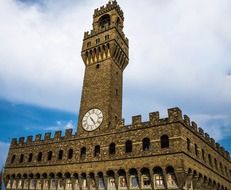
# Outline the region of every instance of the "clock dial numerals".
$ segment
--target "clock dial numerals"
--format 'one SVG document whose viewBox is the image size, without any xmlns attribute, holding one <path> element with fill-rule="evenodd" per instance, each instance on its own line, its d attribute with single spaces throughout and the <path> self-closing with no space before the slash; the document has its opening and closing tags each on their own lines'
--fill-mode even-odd
<svg viewBox="0 0 231 190">
<path fill-rule="evenodd" d="M 92 109 L 87 112 L 84 116 L 82 120 L 82 127 L 87 131 L 92 131 L 98 128 L 102 122 L 103 120 L 103 115 L 101 111 L 101 110 L 94 108 L 96 109 Z"/>
</svg>

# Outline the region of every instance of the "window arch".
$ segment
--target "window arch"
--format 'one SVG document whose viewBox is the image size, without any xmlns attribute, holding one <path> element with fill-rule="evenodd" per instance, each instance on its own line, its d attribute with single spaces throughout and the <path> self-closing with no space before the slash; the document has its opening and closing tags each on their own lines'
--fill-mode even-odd
<svg viewBox="0 0 231 190">
<path fill-rule="evenodd" d="M 86 157 L 86 147 L 82 147 L 80 153 L 80 158 L 83 159 Z"/>
<path fill-rule="evenodd" d="M 52 156 L 53 152 L 51 150 L 50 152 L 49 150 L 47 159 L 49 162 L 52 158 Z"/>
<path fill-rule="evenodd" d="M 150 139 L 148 138 L 144 138 L 142 142 L 143 147 L 143 151 L 151 150 L 150 149 Z"/>
<path fill-rule="evenodd" d="M 37 161 L 39 161 L 39 163 L 42 159 L 42 152 L 39 152 L 37 157 Z"/>
<path fill-rule="evenodd" d="M 100 16 L 99 22 L 99 26 L 102 28 L 107 27 L 105 26 L 110 26 L 111 21 L 110 16 L 109 14 L 107 14 L 103 15 L 101 18 Z"/>
<path fill-rule="evenodd" d="M 212 167 L 212 161 L 211 154 L 208 154 L 209 165 L 210 164 Z"/>
<path fill-rule="evenodd" d="M 111 143 L 109 146 L 109 154 L 112 155 L 116 153 L 116 147 L 115 143 Z"/>
<path fill-rule="evenodd" d="M 94 149 L 94 157 L 98 157 L 100 154 L 100 146 L 98 145 L 96 145 Z"/>
<path fill-rule="evenodd" d="M 22 154 L 21 153 L 19 162 L 22 163 L 24 160 L 24 154 Z"/>
<path fill-rule="evenodd" d="M 190 151 L 190 145 L 191 143 L 189 138 L 187 138 L 187 150 Z"/>
<path fill-rule="evenodd" d="M 169 137 L 166 135 L 162 135 L 161 138 L 161 148 L 168 148 L 169 146 Z"/>
<path fill-rule="evenodd" d="M 58 158 L 60 161 L 63 157 L 63 150 L 59 150 L 58 157 Z"/>
<path fill-rule="evenodd" d="M 68 154 L 68 159 L 72 159 L 73 155 L 73 149 L 69 149 Z"/>
<path fill-rule="evenodd" d="M 15 161 L 16 155 L 13 155 L 11 159 L 11 163 L 14 163 Z"/>
<path fill-rule="evenodd" d="M 31 152 L 29 155 L 28 162 L 32 162 L 33 156 L 33 154 Z"/>
<path fill-rule="evenodd" d="M 128 153 L 132 152 L 132 141 L 131 140 L 127 140 L 125 144 L 125 152 Z"/>
<path fill-rule="evenodd" d="M 176 179 L 175 172 L 173 167 L 170 166 L 166 168 L 167 180 L 167 186 L 170 188 L 175 188 L 177 185 Z"/>
<path fill-rule="evenodd" d="M 205 162 L 205 152 L 203 148 L 202 151 L 202 158 Z"/>
<path fill-rule="evenodd" d="M 198 156 L 198 147 L 196 143 L 195 146 L 195 155 Z"/>
</svg>

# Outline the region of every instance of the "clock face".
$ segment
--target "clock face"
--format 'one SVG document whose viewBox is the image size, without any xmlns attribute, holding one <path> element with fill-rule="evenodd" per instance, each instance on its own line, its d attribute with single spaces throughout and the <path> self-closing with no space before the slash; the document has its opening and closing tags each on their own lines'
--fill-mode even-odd
<svg viewBox="0 0 231 190">
<path fill-rule="evenodd" d="M 92 131 L 98 128 L 102 122 L 103 120 L 103 115 L 101 111 L 101 110 L 94 108 L 96 109 L 92 109 L 87 112 L 84 116 L 82 120 L 82 127 L 87 131 Z"/>
</svg>

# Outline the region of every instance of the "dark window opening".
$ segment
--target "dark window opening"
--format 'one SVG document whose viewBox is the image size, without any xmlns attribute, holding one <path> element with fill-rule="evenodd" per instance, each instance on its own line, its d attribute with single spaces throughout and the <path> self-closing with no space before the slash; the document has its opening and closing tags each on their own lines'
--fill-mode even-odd
<svg viewBox="0 0 231 190">
<path fill-rule="evenodd" d="M 211 155 L 209 153 L 208 156 L 209 163 L 212 167 L 212 162 Z"/>
<path fill-rule="evenodd" d="M 150 139 L 148 138 L 144 138 L 143 141 L 142 145 L 143 143 L 143 151 L 147 151 L 150 150 Z"/>
<path fill-rule="evenodd" d="M 132 141 L 131 140 L 127 140 L 125 146 L 125 152 L 128 153 L 132 152 Z"/>
<path fill-rule="evenodd" d="M 103 28 L 107 26 L 109 26 L 111 21 L 110 22 L 110 17 L 107 13 L 106 15 L 103 15 L 99 20 L 99 24 L 101 28 Z"/>
<path fill-rule="evenodd" d="M 109 40 L 109 35 L 106 35 L 105 38 L 105 40 Z"/>
<path fill-rule="evenodd" d="M 217 170 L 217 161 L 215 157 L 214 160 L 215 167 Z"/>
<path fill-rule="evenodd" d="M 195 155 L 198 156 L 198 147 L 196 143 L 195 146 Z"/>
<path fill-rule="evenodd" d="M 116 153 L 116 147 L 115 143 L 111 143 L 109 146 L 109 154 L 112 155 Z"/>
<path fill-rule="evenodd" d="M 190 139 L 187 138 L 187 150 L 190 151 L 190 143 L 191 145 Z"/>
<path fill-rule="evenodd" d="M 58 155 L 58 159 L 61 160 L 63 157 L 63 150 L 60 150 Z"/>
<path fill-rule="evenodd" d="M 28 162 L 32 162 L 33 154 L 31 152 L 29 155 Z"/>
<path fill-rule="evenodd" d="M 119 95 L 118 90 L 117 88 L 116 90 L 116 96 L 118 96 Z"/>
<path fill-rule="evenodd" d="M 205 153 L 203 148 L 202 151 L 202 158 L 205 162 Z"/>
<path fill-rule="evenodd" d="M 73 155 L 73 149 L 69 149 L 68 154 L 68 159 L 72 159 Z"/>
<path fill-rule="evenodd" d="M 100 154 L 100 146 L 98 144 L 96 147 L 95 145 L 94 153 L 94 157 L 98 157 Z"/>
<path fill-rule="evenodd" d="M 161 135 L 161 148 L 168 148 L 169 146 L 169 137 L 167 135 L 163 135 L 162 137 Z"/>
<path fill-rule="evenodd" d="M 80 153 L 80 158 L 83 159 L 86 157 L 86 147 L 82 147 Z"/>
<path fill-rule="evenodd" d="M 91 42 L 88 42 L 87 45 L 87 47 L 90 47 L 91 46 Z"/>
<path fill-rule="evenodd" d="M 96 44 L 100 43 L 100 38 L 97 38 L 96 40 Z"/>
<path fill-rule="evenodd" d="M 51 151 L 48 152 L 48 156 L 47 160 L 49 161 L 53 158 L 52 157 L 53 152 Z"/>
<path fill-rule="evenodd" d="M 99 69 L 100 65 L 98 64 L 97 63 L 96 68 Z"/>
<path fill-rule="evenodd" d="M 16 157 L 17 156 L 13 155 L 11 161 L 11 163 L 14 163 Z"/>
<path fill-rule="evenodd" d="M 20 156 L 20 162 L 21 164 L 24 160 L 24 155 L 22 153 Z"/>
<path fill-rule="evenodd" d="M 39 152 L 38 154 L 37 161 L 41 161 L 42 159 L 42 152 Z"/>
</svg>

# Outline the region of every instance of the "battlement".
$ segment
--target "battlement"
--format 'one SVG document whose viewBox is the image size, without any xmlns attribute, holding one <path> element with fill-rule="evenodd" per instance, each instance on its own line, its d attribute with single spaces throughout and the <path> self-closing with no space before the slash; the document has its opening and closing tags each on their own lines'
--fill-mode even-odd
<svg viewBox="0 0 231 190">
<path fill-rule="evenodd" d="M 140 115 L 132 116 L 132 123 L 129 125 L 125 125 L 125 123 L 124 119 L 119 122 L 118 123 L 116 127 L 117 130 L 128 130 L 149 127 L 155 127 L 162 126 L 170 124 L 177 122 L 181 122 L 183 124 L 200 137 L 211 146 L 218 152 L 226 158 L 230 160 L 230 155 L 228 151 L 227 151 L 222 147 L 221 147 L 219 143 L 216 143 L 214 139 L 210 137 L 208 133 L 205 133 L 203 129 L 197 126 L 197 125 L 194 121 L 190 121 L 190 118 L 186 115 L 182 115 L 182 111 L 177 107 L 176 108 L 172 108 L 168 109 L 168 117 L 164 118 L 160 118 L 160 115 L 158 111 L 149 113 L 149 121 L 142 122 L 142 116 Z M 45 133 L 44 138 L 43 140 L 41 134 L 36 135 L 34 141 L 32 136 L 28 136 L 26 140 L 26 142 L 24 137 L 20 137 L 18 142 L 16 138 L 13 138 L 11 142 L 11 147 L 20 147 L 25 145 L 29 145 L 41 143 L 46 143 L 50 142 L 59 141 L 75 138 L 76 138 L 76 136 L 72 134 L 72 129 L 67 129 L 65 132 L 64 136 L 62 136 L 62 131 L 56 131 L 53 138 L 51 137 L 51 133 Z"/>
<path fill-rule="evenodd" d="M 11 142 L 11 147 L 19 147 L 27 145 L 32 145 L 40 143 L 46 143 L 54 141 L 59 141 L 73 138 L 74 136 L 72 129 L 66 129 L 65 132 L 64 136 L 62 136 L 62 131 L 56 131 L 53 138 L 51 137 L 51 133 L 49 132 L 44 134 L 44 138 L 42 138 L 42 134 L 36 134 L 33 141 L 33 136 L 28 136 L 27 138 L 23 137 L 21 137 L 17 140 L 16 138 L 13 138 Z"/>
<path fill-rule="evenodd" d="M 174 108 L 168 109 L 168 117 L 166 118 L 160 118 L 160 116 L 159 112 L 155 112 L 149 113 L 149 121 L 143 122 L 142 120 L 142 116 L 140 115 L 132 116 L 132 123 L 131 125 L 127 125 L 123 124 L 125 123 L 124 119 L 119 122 L 117 126 L 117 128 L 122 128 L 124 127 L 128 129 L 140 128 L 156 126 L 165 125 L 175 122 L 180 122 L 184 123 L 187 127 L 199 136 L 206 142 L 215 149 L 222 155 L 228 159 L 230 160 L 230 155 L 228 151 L 227 151 L 222 147 L 221 147 L 219 143 L 216 143 L 214 139 L 210 137 L 208 133 L 205 133 L 203 129 L 197 126 L 198 125 L 194 121 L 190 121 L 190 118 L 186 115 L 182 115 L 182 111 L 178 108 Z"/>
<path fill-rule="evenodd" d="M 112 1 L 113 2 L 109 1 L 106 5 L 107 6 L 101 6 L 98 10 L 98 8 L 94 10 L 94 14 L 93 17 L 97 17 L 106 13 L 114 9 L 117 11 L 120 16 L 122 20 L 124 20 L 124 16 L 123 12 L 118 4 L 116 0 Z"/>
</svg>

